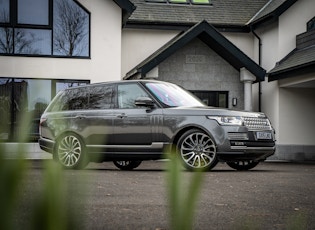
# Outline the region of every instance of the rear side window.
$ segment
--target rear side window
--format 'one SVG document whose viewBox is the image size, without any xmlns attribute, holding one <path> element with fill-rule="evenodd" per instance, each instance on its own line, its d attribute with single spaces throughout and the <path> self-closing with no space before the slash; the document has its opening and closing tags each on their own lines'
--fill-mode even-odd
<svg viewBox="0 0 315 230">
<path fill-rule="evenodd" d="M 109 85 L 105 85 L 101 86 L 94 86 L 90 88 L 89 103 L 89 109 L 106 109 L 113 108 L 113 96 L 114 98 L 113 91 L 113 86 Z"/>
<path fill-rule="evenodd" d="M 82 88 L 78 88 L 76 89 L 72 89 L 63 91 L 54 103 L 52 108 L 51 111 L 60 111 L 75 110 L 79 110 L 86 109 L 88 104 L 88 95 L 87 91 Z"/>
</svg>

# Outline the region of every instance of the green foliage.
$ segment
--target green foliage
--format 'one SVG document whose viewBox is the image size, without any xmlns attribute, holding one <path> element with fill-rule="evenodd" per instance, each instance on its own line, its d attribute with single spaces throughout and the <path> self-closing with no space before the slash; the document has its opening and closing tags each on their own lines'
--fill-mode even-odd
<svg viewBox="0 0 315 230">
<path fill-rule="evenodd" d="M 26 176 L 29 175 L 30 161 L 24 158 L 24 154 L 23 144 L 18 144 L 17 152 L 18 150 L 17 158 L 13 160 L 5 159 L 6 152 L 5 145 L 0 144 L 0 230 L 12 230 L 16 228 L 16 223 L 25 223 L 25 226 L 18 226 L 22 229 L 61 230 L 72 229 L 76 229 L 77 220 L 75 217 L 75 212 L 70 212 L 71 205 L 67 196 L 67 189 L 63 171 L 60 165 L 50 161 L 44 162 L 43 179 L 40 183 L 40 193 L 34 195 L 39 197 L 26 197 L 23 193 L 23 188 Z M 19 143 L 23 143 L 27 140 L 28 130 L 28 126 L 32 118 L 30 113 L 24 113 L 19 119 L 18 124 L 22 124 L 18 128 L 18 134 L 17 139 Z M 24 211 L 19 211 L 20 208 L 26 208 L 28 211 L 26 221 L 20 221 L 24 216 L 18 215 Z M 25 203 L 27 207 L 20 207 L 21 203 Z"/>
<path fill-rule="evenodd" d="M 170 154 L 170 161 L 168 161 L 168 168 L 167 181 L 168 193 L 170 209 L 170 222 L 172 230 L 184 230 L 193 229 L 194 214 L 198 198 L 199 192 L 201 188 L 203 179 L 203 173 L 201 170 L 197 170 L 191 174 L 191 180 L 189 184 L 185 183 L 180 160 L 177 154 Z"/>
<path fill-rule="evenodd" d="M 18 204 L 16 202 L 19 195 L 19 189 L 20 183 L 27 168 L 27 162 L 23 160 L 3 160 L 4 151 L 4 147 L 0 145 L 0 205 L 0 229 L 13 229 L 12 222 L 14 215 L 14 211 Z"/>
</svg>

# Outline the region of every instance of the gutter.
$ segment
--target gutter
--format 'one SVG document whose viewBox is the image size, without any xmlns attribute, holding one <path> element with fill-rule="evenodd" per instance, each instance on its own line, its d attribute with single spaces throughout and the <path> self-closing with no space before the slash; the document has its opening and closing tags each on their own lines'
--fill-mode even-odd
<svg viewBox="0 0 315 230">
<path fill-rule="evenodd" d="M 257 34 L 252 27 L 253 26 L 250 26 L 250 30 L 253 34 L 258 40 L 259 41 L 258 54 L 259 55 L 258 58 L 258 63 L 260 67 L 261 65 L 261 50 L 262 44 L 261 39 Z M 260 113 L 261 111 L 261 94 L 262 96 L 261 87 L 261 81 L 259 81 L 258 84 L 259 84 L 258 95 L 258 109 Z"/>
</svg>

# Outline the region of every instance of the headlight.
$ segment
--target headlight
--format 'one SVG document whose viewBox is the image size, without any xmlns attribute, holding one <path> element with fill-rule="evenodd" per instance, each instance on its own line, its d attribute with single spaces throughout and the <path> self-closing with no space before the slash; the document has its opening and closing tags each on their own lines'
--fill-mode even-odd
<svg viewBox="0 0 315 230">
<path fill-rule="evenodd" d="M 216 120 L 220 125 L 230 125 L 241 126 L 243 125 L 243 121 L 241 117 L 233 116 L 208 116 L 209 120 L 210 119 Z"/>
</svg>

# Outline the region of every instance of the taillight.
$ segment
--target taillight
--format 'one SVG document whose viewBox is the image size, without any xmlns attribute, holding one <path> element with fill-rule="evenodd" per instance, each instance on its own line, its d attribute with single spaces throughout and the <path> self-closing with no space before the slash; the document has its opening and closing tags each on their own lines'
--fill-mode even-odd
<svg viewBox="0 0 315 230">
<path fill-rule="evenodd" d="M 41 118 L 40 121 L 40 126 L 43 126 L 44 122 L 46 122 L 47 118 Z"/>
</svg>

